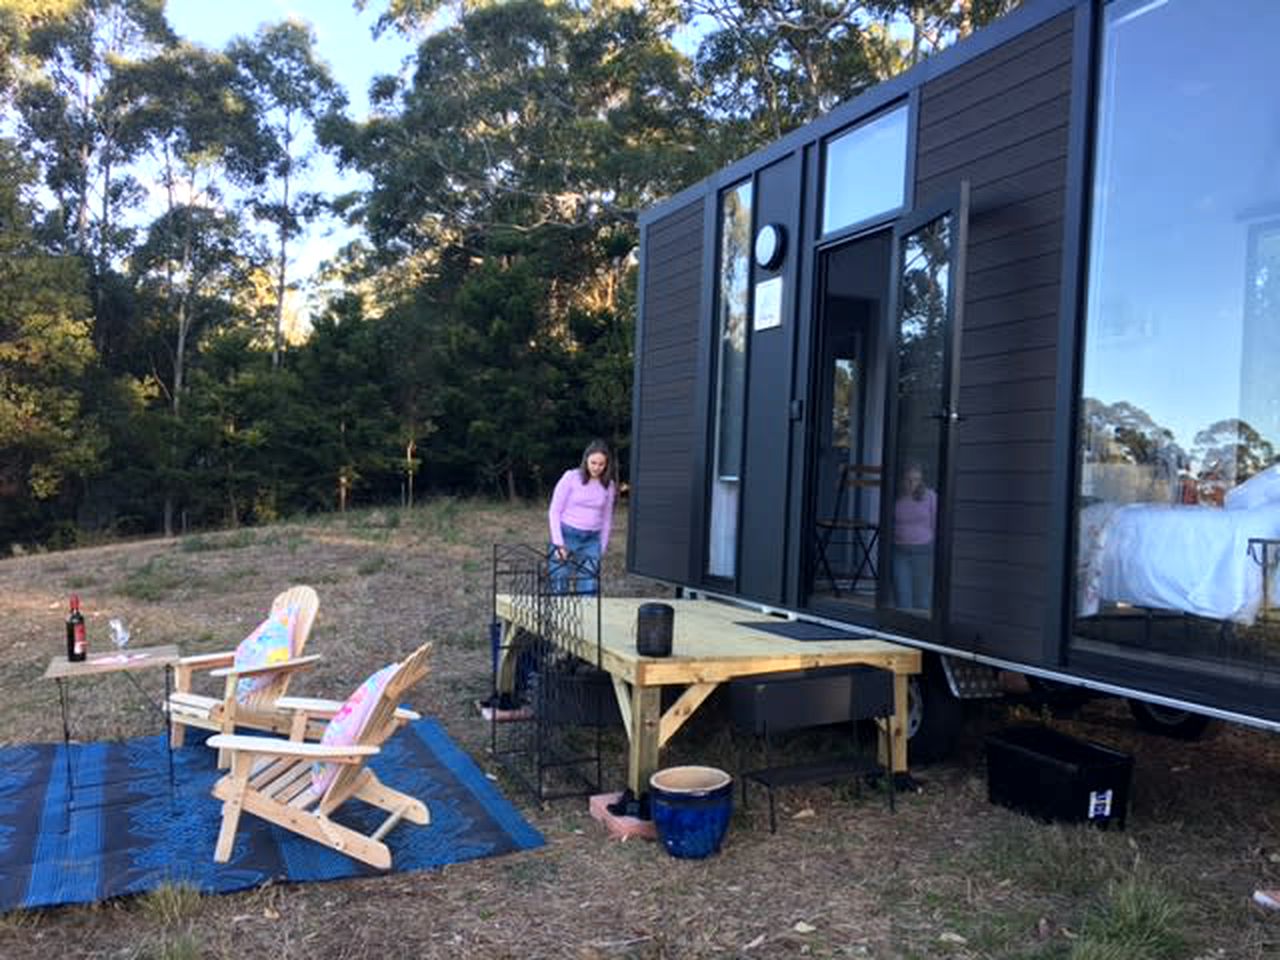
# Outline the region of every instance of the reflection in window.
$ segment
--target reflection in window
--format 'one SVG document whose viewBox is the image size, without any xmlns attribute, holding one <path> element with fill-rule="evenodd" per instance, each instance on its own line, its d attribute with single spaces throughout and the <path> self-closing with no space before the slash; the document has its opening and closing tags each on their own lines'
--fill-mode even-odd
<svg viewBox="0 0 1280 960">
<path fill-rule="evenodd" d="M 1273 93 L 1280 81 L 1272 39 L 1280 30 L 1280 5 L 1270 0 L 1240 0 L 1225 19 L 1215 0 L 1116 0 L 1104 8 L 1103 55 L 1096 137 L 1080 430 L 1076 587 L 1077 635 L 1205 659 L 1259 659 L 1263 654 L 1225 643 L 1220 623 L 1253 624 L 1270 613 L 1261 606 L 1263 589 L 1262 541 L 1280 538 L 1280 482 L 1269 482 L 1280 441 L 1280 258 L 1280 138 Z M 1188 616 L 1151 618 L 1152 609 Z"/>
<path fill-rule="evenodd" d="M 748 253 L 751 241 L 752 202 L 752 184 L 748 180 L 724 193 L 721 200 L 718 284 L 717 363 L 715 462 L 711 501 L 708 570 L 711 575 L 729 577 L 734 576 L 739 488 L 742 455 L 747 349 L 749 274 Z"/>
<path fill-rule="evenodd" d="M 933 221 L 903 239 L 897 326 L 898 371 L 895 476 L 894 537 L 891 547 L 892 601 L 894 607 L 924 615 L 931 611 L 938 504 L 939 455 L 942 429 L 936 415 L 945 405 L 945 361 L 949 330 L 949 293 L 951 258 L 951 220 L 946 217 Z"/>
<path fill-rule="evenodd" d="M 828 233 L 900 208 L 904 204 L 906 172 L 908 110 L 905 105 L 864 123 L 826 143 L 823 189 L 823 232 Z"/>
<path fill-rule="evenodd" d="M 831 444 L 833 448 L 848 450 L 853 447 L 852 427 L 855 420 L 854 405 L 856 401 L 856 359 L 838 357 L 834 360 Z"/>
</svg>

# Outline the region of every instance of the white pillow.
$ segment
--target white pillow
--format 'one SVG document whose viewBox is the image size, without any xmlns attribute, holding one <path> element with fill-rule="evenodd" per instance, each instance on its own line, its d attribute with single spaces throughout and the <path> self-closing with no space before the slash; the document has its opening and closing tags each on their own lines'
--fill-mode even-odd
<svg viewBox="0 0 1280 960">
<path fill-rule="evenodd" d="M 1226 493 L 1224 500 L 1225 508 L 1231 510 L 1248 510 L 1268 503 L 1280 501 L 1280 464 L 1275 464 L 1256 474 L 1244 483 L 1233 488 Z"/>
</svg>

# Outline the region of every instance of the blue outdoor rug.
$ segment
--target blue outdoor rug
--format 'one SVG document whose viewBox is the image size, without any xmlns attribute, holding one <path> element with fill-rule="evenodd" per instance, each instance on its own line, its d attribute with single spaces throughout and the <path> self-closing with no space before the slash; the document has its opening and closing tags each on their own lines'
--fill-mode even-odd
<svg viewBox="0 0 1280 960">
<path fill-rule="evenodd" d="M 248 813 L 242 814 L 231 861 L 215 864 L 213 854 L 221 820 L 221 803 L 209 793 L 220 772 L 215 769 L 216 752 L 196 742 L 174 753 L 174 793 L 170 794 L 165 738 L 160 735 L 113 743 L 72 744 L 73 790 L 69 811 L 66 757 L 62 744 L 35 744 L 0 748 L 0 911 L 87 902 L 148 891 L 164 883 L 187 882 L 206 892 L 226 892 L 254 887 L 270 880 L 309 881 L 376 875 L 381 873 L 326 847 L 269 824 Z M 393 871 L 422 870 L 539 846 L 544 841 L 434 720 L 424 719 L 405 727 L 386 744 L 370 765 L 384 783 L 426 802 L 433 822 L 424 827 L 403 820 L 384 838 L 392 853 Z M 353 799 L 333 818 L 369 833 L 386 813 Z"/>
</svg>

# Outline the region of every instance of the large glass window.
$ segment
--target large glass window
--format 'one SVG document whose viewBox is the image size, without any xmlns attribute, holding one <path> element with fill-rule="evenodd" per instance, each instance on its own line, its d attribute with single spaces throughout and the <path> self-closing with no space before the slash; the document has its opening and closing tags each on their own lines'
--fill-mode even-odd
<svg viewBox="0 0 1280 960">
<path fill-rule="evenodd" d="M 742 459 L 749 310 L 749 279 L 752 215 L 752 186 L 748 180 L 724 192 L 721 199 L 717 303 L 717 368 L 714 469 L 711 497 L 708 561 L 708 574 L 732 578 L 735 572 L 738 505 Z"/>
<path fill-rule="evenodd" d="M 1263 596 L 1276 597 L 1270 541 L 1280 542 L 1280 473 L 1272 469 L 1280 444 L 1280 175 L 1280 68 L 1272 38 L 1280 34 L 1280 4 L 1270 0 L 1237 0 L 1226 17 L 1219 0 L 1115 0 L 1104 8 L 1082 384 L 1078 497 L 1076 630 L 1078 637 L 1218 662 L 1268 659 L 1268 644 L 1238 630 L 1260 628 L 1277 615 Z"/>
<path fill-rule="evenodd" d="M 832 139 L 826 144 L 823 187 L 823 232 L 828 233 L 899 208 L 904 204 L 906 168 L 908 108 L 904 105 L 852 129 Z"/>
</svg>

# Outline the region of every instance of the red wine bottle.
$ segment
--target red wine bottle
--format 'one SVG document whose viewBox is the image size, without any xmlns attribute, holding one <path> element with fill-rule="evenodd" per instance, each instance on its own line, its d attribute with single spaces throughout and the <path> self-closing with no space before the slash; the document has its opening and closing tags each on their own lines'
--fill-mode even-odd
<svg viewBox="0 0 1280 960">
<path fill-rule="evenodd" d="M 84 617 L 80 610 L 80 604 L 78 596 L 73 594 L 70 599 L 70 612 L 66 621 L 67 647 L 67 660 L 74 662 L 85 661 L 87 654 L 87 642 Z"/>
</svg>

